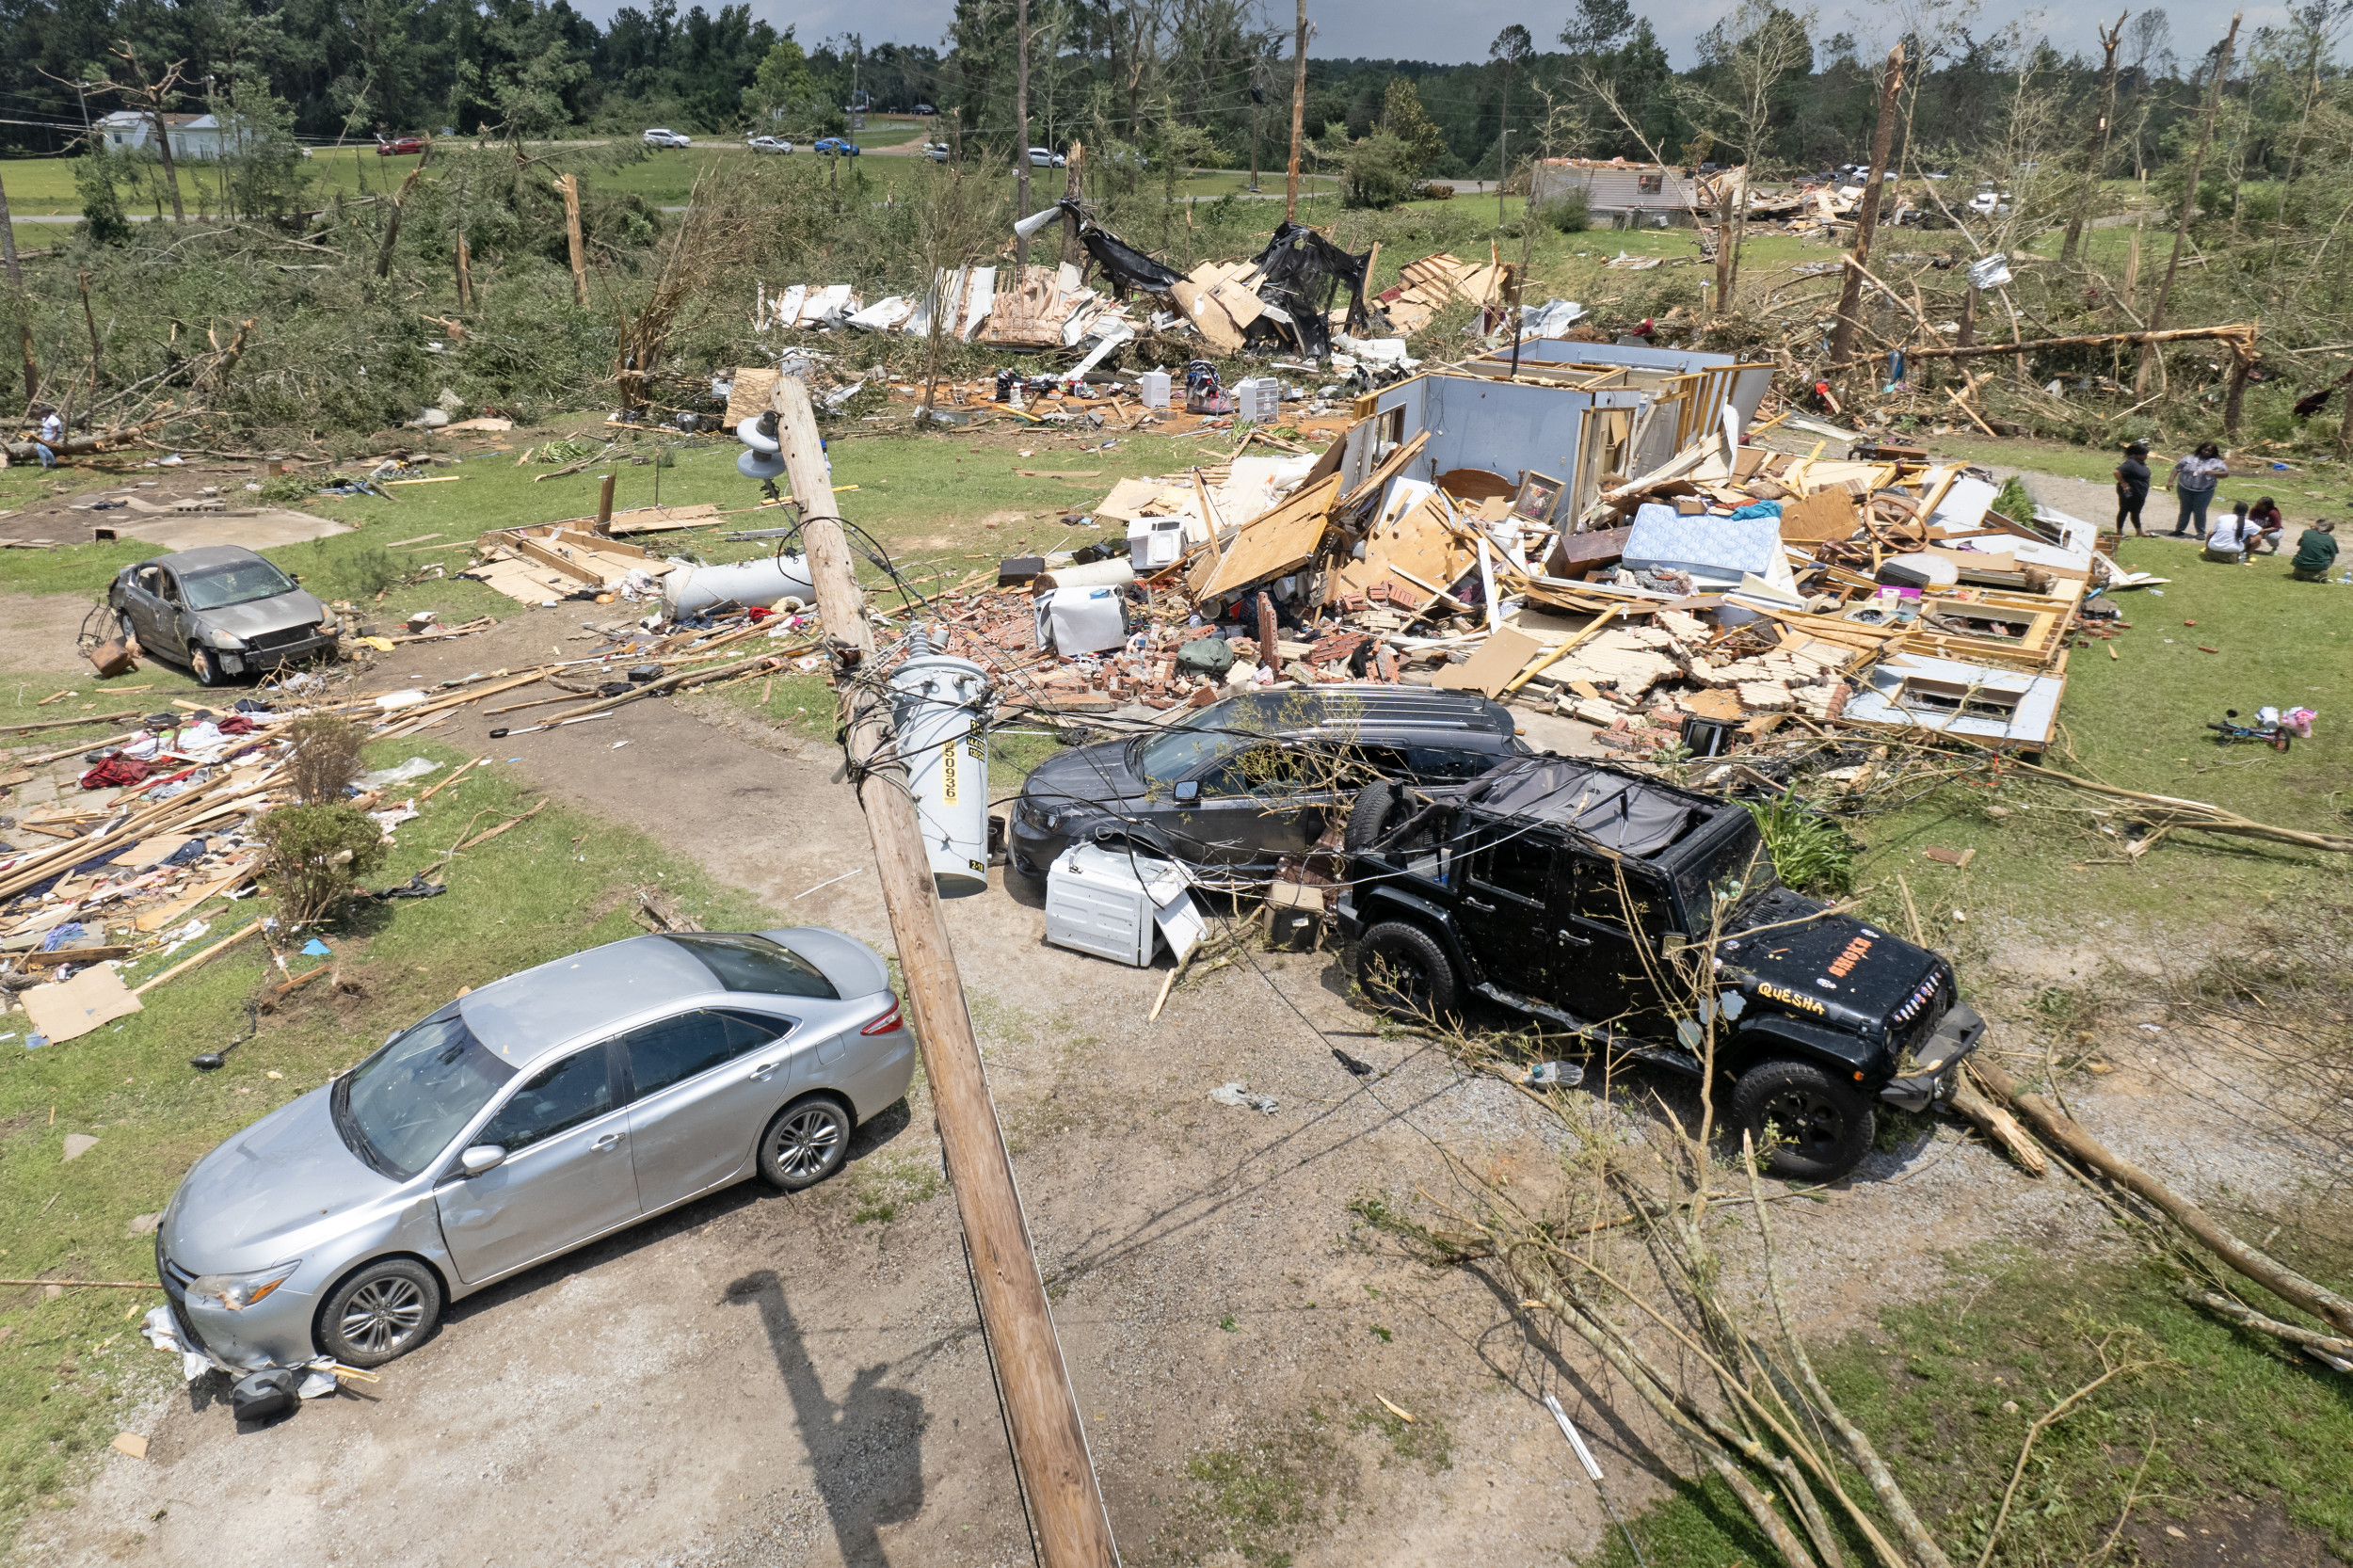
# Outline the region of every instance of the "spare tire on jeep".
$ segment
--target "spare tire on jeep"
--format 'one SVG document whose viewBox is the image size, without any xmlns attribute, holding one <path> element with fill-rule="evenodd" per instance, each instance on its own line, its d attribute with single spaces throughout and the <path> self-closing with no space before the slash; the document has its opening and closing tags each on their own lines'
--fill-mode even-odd
<svg viewBox="0 0 2353 1568">
<path fill-rule="evenodd" d="M 1400 792 L 1396 783 L 1386 780 L 1376 780 L 1360 790 L 1352 807 L 1343 831 L 1343 848 L 1351 854 L 1361 853 L 1372 848 L 1394 813 Z"/>
<path fill-rule="evenodd" d="M 1869 1099 L 1823 1067 L 1809 1062 L 1775 1057 L 1756 1064 L 1737 1079 L 1733 1097 L 1734 1117 L 1761 1151 L 1769 1149 L 1766 1167 L 1782 1177 L 1825 1182 L 1846 1176 L 1872 1145 L 1876 1132 L 1874 1110 Z"/>
</svg>

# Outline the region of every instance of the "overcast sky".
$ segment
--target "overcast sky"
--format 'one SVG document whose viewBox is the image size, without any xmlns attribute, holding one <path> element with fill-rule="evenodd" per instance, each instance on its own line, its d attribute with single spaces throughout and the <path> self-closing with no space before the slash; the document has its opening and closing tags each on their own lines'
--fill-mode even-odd
<svg viewBox="0 0 2353 1568">
<path fill-rule="evenodd" d="M 1534 7 L 1513 0 L 1458 0 L 1434 8 L 1425 0 L 1309 0 L 1308 14 L 1319 26 L 1310 56 L 1403 58 L 1447 63 L 1485 58 L 1488 41 L 1507 24 L 1526 24 L 1543 46 L 1550 46 L 1572 8 L 1562 0 Z M 870 46 L 888 41 L 939 45 L 953 8 L 945 0 L 750 0 L 753 14 L 778 26 L 792 24 L 806 45 L 855 29 Z M 2126 0 L 2037 8 L 2007 0 L 1982 0 L 1983 34 L 2017 19 L 2048 35 L 2062 51 L 2098 54 L 2095 25 L 2126 8 Z M 1691 40 L 1732 6 L 1732 0 L 1693 0 L 1686 5 L 1637 0 L 1636 9 L 1649 18 L 1678 68 L 1691 64 Z M 1906 7 L 1900 3 L 1853 4 L 1847 0 L 1816 0 L 1823 36 L 1844 29 L 1884 51 Z M 2175 49 L 2186 61 L 2217 40 L 2228 27 L 2232 0 L 2168 0 Z M 2283 4 L 2246 4 L 2245 30 L 2284 20 Z M 601 22 L 609 18 L 621 0 L 573 0 L 579 9 Z M 1293 12 L 1287 0 L 1269 0 L 1268 8 L 1287 25 Z"/>
</svg>

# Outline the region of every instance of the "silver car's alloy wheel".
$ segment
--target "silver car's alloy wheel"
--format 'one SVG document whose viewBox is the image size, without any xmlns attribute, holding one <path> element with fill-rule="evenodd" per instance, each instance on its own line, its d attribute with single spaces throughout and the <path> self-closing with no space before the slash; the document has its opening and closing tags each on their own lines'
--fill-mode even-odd
<svg viewBox="0 0 2353 1568">
<path fill-rule="evenodd" d="M 391 1354 L 417 1333 L 426 1316 L 428 1304 L 422 1289 L 410 1279 L 392 1275 L 362 1286 L 346 1304 L 338 1325 L 344 1339 L 371 1355 Z"/>
<path fill-rule="evenodd" d="M 776 1130 L 771 1162 L 787 1179 L 808 1179 L 823 1174 L 847 1135 L 840 1112 L 827 1104 L 811 1104 L 782 1119 Z"/>
</svg>

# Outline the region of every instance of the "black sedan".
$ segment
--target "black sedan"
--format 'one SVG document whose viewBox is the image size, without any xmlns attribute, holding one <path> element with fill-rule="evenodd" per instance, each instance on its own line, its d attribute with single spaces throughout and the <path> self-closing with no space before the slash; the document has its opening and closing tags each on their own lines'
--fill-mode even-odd
<svg viewBox="0 0 2353 1568">
<path fill-rule="evenodd" d="M 1373 683 L 1244 693 L 1209 706 L 1154 733 L 1103 741 L 1055 756 L 1030 774 L 1009 824 L 1014 870 L 1036 878 L 1072 843 L 1116 840 L 1192 864 L 1269 872 L 1284 856 L 1305 854 L 1363 784 L 1378 777 L 1433 783 L 1479 776 L 1505 757 L 1528 754 L 1507 707 L 1474 695 Z"/>
</svg>

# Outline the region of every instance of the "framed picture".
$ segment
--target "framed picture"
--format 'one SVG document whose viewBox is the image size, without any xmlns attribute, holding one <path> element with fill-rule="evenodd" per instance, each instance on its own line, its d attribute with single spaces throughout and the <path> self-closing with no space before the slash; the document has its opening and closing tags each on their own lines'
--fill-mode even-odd
<svg viewBox="0 0 2353 1568">
<path fill-rule="evenodd" d="M 1527 523 L 1541 525 L 1548 524 L 1565 486 L 1562 481 L 1529 470 L 1524 475 L 1512 507 L 1512 515 Z"/>
</svg>

